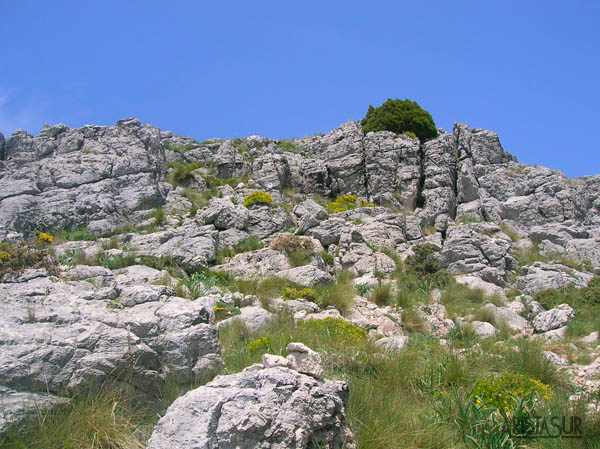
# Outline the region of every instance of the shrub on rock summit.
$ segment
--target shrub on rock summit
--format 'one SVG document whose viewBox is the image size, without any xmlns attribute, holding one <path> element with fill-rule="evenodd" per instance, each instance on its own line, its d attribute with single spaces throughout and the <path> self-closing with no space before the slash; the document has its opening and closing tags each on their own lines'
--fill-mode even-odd
<svg viewBox="0 0 600 449">
<path fill-rule="evenodd" d="M 437 129 L 431 115 L 420 107 L 417 103 L 410 100 L 389 99 L 381 106 L 376 108 L 369 106 L 366 116 L 361 122 L 365 134 L 371 131 L 380 131 L 387 130 L 398 134 L 407 133 L 411 133 L 423 141 L 437 136 Z"/>
</svg>

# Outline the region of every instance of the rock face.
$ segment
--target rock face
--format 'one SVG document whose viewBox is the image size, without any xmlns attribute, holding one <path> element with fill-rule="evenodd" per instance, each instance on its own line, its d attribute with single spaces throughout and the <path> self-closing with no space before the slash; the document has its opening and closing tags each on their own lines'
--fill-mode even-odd
<svg viewBox="0 0 600 449">
<path fill-rule="evenodd" d="M 88 126 L 77 129 L 69 129 L 64 124 L 44 128 L 37 137 L 31 136 L 21 129 L 6 140 L 3 162 L 0 167 L 0 234 L 5 234 L 9 230 L 28 233 L 41 228 L 66 228 L 82 224 L 90 224 L 91 228 L 106 232 L 117 224 L 142 220 L 149 209 L 163 203 L 169 188 L 161 183 L 162 174 L 166 171 L 165 144 L 168 135 L 149 125 L 142 126 L 137 119 L 121 120 L 113 127 Z"/>
<path fill-rule="evenodd" d="M 148 449 L 180 448 L 206 448 L 233 449 L 242 447 L 250 449 L 287 448 L 306 448 L 323 447 L 336 448 L 351 447 L 352 437 L 345 418 L 345 407 L 348 397 L 348 387 L 344 382 L 320 380 L 285 367 L 259 368 L 227 376 L 219 376 L 205 386 L 189 392 L 175 401 L 158 423 L 148 444 Z"/>
<path fill-rule="evenodd" d="M 42 405 L 65 392 L 75 393 L 113 383 L 134 388 L 142 395 L 158 395 L 167 374 L 176 382 L 186 382 L 195 378 L 214 374 L 223 367 L 216 328 L 209 323 L 210 311 L 209 302 L 202 299 L 194 302 L 175 296 L 174 290 L 166 286 L 152 285 L 151 280 L 167 275 L 151 268 L 134 266 L 112 272 L 101 267 L 74 267 L 68 275 L 70 282 L 47 276 L 44 272 L 24 273 L 17 282 L 0 284 L 0 347 L 0 385 L 15 391 L 10 397 L 18 393 L 31 404 L 38 402 Z M 39 393 L 51 393 L 42 397 Z"/>
</svg>

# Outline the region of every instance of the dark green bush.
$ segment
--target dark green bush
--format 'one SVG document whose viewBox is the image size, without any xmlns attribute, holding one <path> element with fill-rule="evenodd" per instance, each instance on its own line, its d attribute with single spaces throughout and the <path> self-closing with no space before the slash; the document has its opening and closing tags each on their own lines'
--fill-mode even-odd
<svg viewBox="0 0 600 449">
<path fill-rule="evenodd" d="M 400 134 L 409 132 L 415 134 L 421 141 L 433 138 L 437 136 L 437 129 L 431 115 L 420 107 L 417 103 L 410 100 L 388 99 L 383 105 L 377 108 L 370 106 L 365 117 L 361 122 L 365 134 L 371 131 L 381 131 L 385 130 Z"/>
</svg>

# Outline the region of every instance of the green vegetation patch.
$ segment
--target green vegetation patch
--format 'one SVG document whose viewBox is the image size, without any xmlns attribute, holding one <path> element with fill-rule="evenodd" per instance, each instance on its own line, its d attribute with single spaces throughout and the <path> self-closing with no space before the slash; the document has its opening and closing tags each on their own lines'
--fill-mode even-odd
<svg viewBox="0 0 600 449">
<path fill-rule="evenodd" d="M 180 162 L 172 162 L 168 164 L 168 168 L 172 169 L 168 176 L 167 180 L 174 186 L 178 186 L 192 178 L 192 172 L 197 169 L 203 166 L 203 164 L 199 162 L 186 163 Z"/>
<path fill-rule="evenodd" d="M 357 199 L 356 195 L 341 195 L 327 205 L 327 208 L 330 213 L 337 213 L 344 212 L 356 208 Z"/>
<path fill-rule="evenodd" d="M 249 208 L 254 205 L 260 204 L 267 205 L 271 205 L 273 202 L 273 197 L 269 194 L 265 192 L 259 191 L 250 194 L 245 197 L 243 205 L 247 208 Z"/>
<path fill-rule="evenodd" d="M 315 290 L 308 288 L 299 289 L 293 288 L 284 288 L 282 292 L 282 297 L 284 300 L 301 299 L 306 299 L 313 302 L 317 301 L 317 296 Z"/>
<path fill-rule="evenodd" d="M 369 106 L 366 116 L 361 122 L 365 134 L 372 131 L 391 131 L 397 134 L 407 133 L 411 133 L 423 141 L 436 137 L 438 135 L 436 126 L 430 113 L 422 109 L 417 103 L 407 99 L 403 100 L 397 99 L 389 99 L 379 107 Z"/>
<path fill-rule="evenodd" d="M 237 244 L 231 247 L 227 247 L 220 251 L 216 255 L 216 261 L 217 265 L 223 264 L 225 260 L 234 256 L 237 254 L 247 252 L 254 251 L 263 248 L 264 246 L 263 242 L 259 238 L 255 236 L 250 236 L 243 242 Z"/>
<path fill-rule="evenodd" d="M 283 151 L 287 152 L 296 153 L 300 153 L 302 152 L 302 148 L 292 141 L 288 140 L 279 140 L 278 143 L 279 148 Z"/>
</svg>

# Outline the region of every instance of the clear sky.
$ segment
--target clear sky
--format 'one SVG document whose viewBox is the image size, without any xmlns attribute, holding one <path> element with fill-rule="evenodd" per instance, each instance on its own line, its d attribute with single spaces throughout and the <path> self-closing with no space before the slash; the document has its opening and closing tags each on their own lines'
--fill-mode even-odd
<svg viewBox="0 0 600 449">
<path fill-rule="evenodd" d="M 563 170 L 570 177 L 600 173 L 600 155 L 597 133 L 600 114 L 600 2 L 596 0 L 552 1 L 310 1 L 155 1 L 27 1 L 0 0 L 0 131 L 7 136 L 20 127 L 36 135 L 44 123 L 65 123 L 72 127 L 93 124 L 109 125 L 124 117 L 138 117 L 144 122 L 201 140 L 214 137 L 244 137 L 255 133 L 273 138 L 301 137 L 331 130 L 349 119 L 362 119 L 370 103 L 377 106 L 388 98 L 413 99 L 431 113 L 438 127 L 451 131 L 454 121 L 499 132 L 502 145 L 522 162 Z"/>
</svg>

